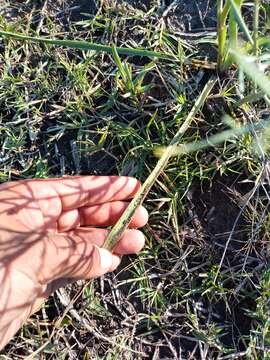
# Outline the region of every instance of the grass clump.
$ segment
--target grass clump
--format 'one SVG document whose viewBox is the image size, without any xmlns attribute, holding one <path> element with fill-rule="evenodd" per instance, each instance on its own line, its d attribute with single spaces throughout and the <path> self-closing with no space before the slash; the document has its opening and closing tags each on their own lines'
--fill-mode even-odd
<svg viewBox="0 0 270 360">
<path fill-rule="evenodd" d="M 269 239 L 269 165 L 267 140 L 269 112 L 269 48 L 266 36 L 270 10 L 268 3 L 231 1 L 209 2 L 210 11 L 219 11 L 218 34 L 208 28 L 201 29 L 200 19 L 196 29 L 177 31 L 177 20 L 181 15 L 181 6 L 175 2 L 146 1 L 138 10 L 132 1 L 99 1 L 93 9 L 79 2 L 48 1 L 41 3 L 29 1 L 8 3 L 0 8 L 1 30 L 33 37 L 98 44 L 103 50 L 57 46 L 64 43 L 24 42 L 2 36 L 0 43 L 0 96 L 1 142 L 0 172 L 1 182 L 23 178 L 57 176 L 68 174 L 118 174 L 135 176 L 144 181 L 153 171 L 156 161 L 156 151 L 168 145 L 191 112 L 192 120 L 180 141 L 193 149 L 180 154 L 177 148 L 151 189 L 145 201 L 151 216 L 145 231 L 147 245 L 139 256 L 124 259 L 119 271 L 90 283 L 78 283 L 54 294 L 39 313 L 33 316 L 2 353 L 3 359 L 39 357 L 46 359 L 60 358 L 101 359 L 180 359 L 230 359 L 237 358 L 258 359 L 267 358 L 269 351 L 269 334 L 267 300 L 269 289 L 268 273 Z M 195 102 L 212 77 L 216 83 L 198 111 L 192 113 Z M 191 0 L 186 9 L 193 16 Z"/>
</svg>

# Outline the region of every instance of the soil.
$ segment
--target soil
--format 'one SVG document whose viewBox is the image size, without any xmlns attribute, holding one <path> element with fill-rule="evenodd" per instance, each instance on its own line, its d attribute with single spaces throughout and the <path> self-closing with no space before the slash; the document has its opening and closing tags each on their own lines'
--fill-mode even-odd
<svg viewBox="0 0 270 360">
<path fill-rule="evenodd" d="M 246 258 L 249 257 L 253 260 L 245 265 L 245 272 L 253 273 L 254 268 L 261 266 L 263 257 L 267 255 L 267 250 L 264 254 L 261 244 L 255 245 L 247 254 L 246 247 L 248 242 L 250 229 L 250 221 L 245 211 L 241 212 L 245 199 L 252 189 L 250 184 L 243 183 L 244 175 L 232 175 L 214 178 L 211 183 L 204 183 L 193 187 L 191 196 L 194 208 L 194 212 L 198 218 L 199 224 L 210 249 L 210 253 L 214 260 L 214 263 L 219 264 L 221 260 L 226 246 L 227 246 L 226 255 L 223 261 L 223 269 L 231 269 L 245 263 Z M 232 326 L 228 329 L 227 334 L 221 337 L 221 341 L 225 346 L 229 347 L 233 346 L 236 339 L 237 339 L 240 351 L 245 350 L 245 344 L 242 337 L 249 334 L 252 327 L 252 321 L 251 317 L 247 315 L 247 311 L 255 311 L 256 307 L 256 303 L 253 296 L 259 279 L 255 276 L 251 278 L 253 282 L 250 286 L 247 286 L 250 296 L 246 295 L 241 302 L 232 299 L 230 303 L 230 310 L 228 311 L 227 305 L 222 299 L 217 302 L 212 302 L 211 306 L 213 310 L 219 316 L 217 323 L 230 323 Z M 237 288 L 237 280 L 233 278 L 226 283 L 226 289 L 233 289 Z M 227 245 L 227 240 L 231 234 L 231 241 Z M 205 306 L 210 306 L 206 302 Z"/>
<path fill-rule="evenodd" d="M 216 0 L 188 0 L 190 1 L 180 0 L 176 1 L 170 0 L 165 0 L 165 7 L 161 13 L 161 15 L 165 14 L 165 18 L 170 21 L 170 24 L 179 30 L 184 31 L 192 31 L 214 27 L 216 24 Z M 70 0 L 69 2 L 62 0 L 52 1 L 48 0 L 48 9 L 51 13 L 55 12 L 58 19 L 65 19 L 69 21 L 79 21 L 88 17 L 87 14 L 93 14 L 97 11 L 96 0 Z M 14 17 L 18 17 L 25 7 L 29 8 L 34 7 L 38 9 L 43 7 L 43 1 L 33 1 L 25 5 L 21 4 L 21 11 L 16 7 L 8 7 L 8 14 L 10 18 Z M 147 10 L 156 2 L 149 0 L 118 0 L 118 3 L 124 5 L 126 3 L 138 9 Z"/>
<path fill-rule="evenodd" d="M 188 32 L 192 31 L 205 30 L 216 26 L 216 0 L 191 0 L 187 1 L 183 0 L 176 1 L 174 6 L 168 8 L 169 10 L 166 15 L 169 20 L 171 25 L 176 29 Z M 170 1 L 171 5 L 174 2 Z"/>
<path fill-rule="evenodd" d="M 179 30 L 186 31 L 192 31 L 214 27 L 216 24 L 216 0 L 188 0 L 190 1 L 180 0 L 176 1 L 170 0 L 165 0 L 165 7 L 163 10 L 166 14 L 165 18 L 169 20 L 171 25 Z M 94 0 L 90 1 L 84 0 L 85 1 L 75 0 L 72 5 L 77 7 L 77 9 L 72 11 L 71 19 L 76 19 L 80 18 L 80 13 L 93 13 L 96 9 Z M 138 9 L 147 10 L 153 5 L 153 1 L 149 0 L 117 0 L 121 4 L 127 3 Z"/>
<path fill-rule="evenodd" d="M 245 230 L 247 227 L 247 222 L 243 213 L 235 225 L 235 221 L 237 218 L 241 207 L 239 197 L 243 196 L 247 190 L 243 186 L 240 193 L 236 190 L 237 180 L 232 177 L 224 178 L 216 178 L 210 185 L 196 188 L 193 193 L 193 197 L 196 211 L 199 221 L 200 221 L 205 232 L 209 238 L 210 243 L 217 246 L 224 246 L 229 234 L 234 227 L 234 232 L 238 236 L 233 236 L 231 241 L 229 250 L 237 250 L 242 247 L 241 243 L 246 239 Z"/>
</svg>

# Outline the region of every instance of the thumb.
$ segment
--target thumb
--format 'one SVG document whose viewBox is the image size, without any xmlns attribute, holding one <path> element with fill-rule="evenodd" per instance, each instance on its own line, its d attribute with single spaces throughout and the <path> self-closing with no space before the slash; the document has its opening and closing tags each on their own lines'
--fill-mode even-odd
<svg viewBox="0 0 270 360">
<path fill-rule="evenodd" d="M 64 277 L 74 279 L 86 279 L 95 278 L 103 275 L 108 272 L 115 270 L 120 263 L 120 258 L 106 250 L 95 245 L 83 236 L 71 233 L 64 235 L 49 235 L 46 239 L 44 262 L 44 279 L 46 283 Z"/>
</svg>

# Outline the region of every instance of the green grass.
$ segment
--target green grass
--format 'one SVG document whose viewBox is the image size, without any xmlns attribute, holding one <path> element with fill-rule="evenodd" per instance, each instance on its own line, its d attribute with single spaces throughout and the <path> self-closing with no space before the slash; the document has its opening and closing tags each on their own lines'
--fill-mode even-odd
<svg viewBox="0 0 270 360">
<path fill-rule="evenodd" d="M 83 41 L 108 46 L 102 52 L 90 51 L 2 37 L 0 43 L 0 182 L 25 178 L 60 176 L 68 174 L 118 174 L 134 176 L 144 181 L 155 167 L 157 150 L 169 144 L 187 117 L 210 77 L 214 77 L 216 84 L 204 105 L 183 136 L 183 142 L 201 146 L 184 155 L 176 152 L 156 181 L 145 201 L 151 219 L 144 230 L 147 240 L 146 247 L 139 255 L 123 259 L 121 270 L 93 282 L 75 284 L 53 295 L 41 311 L 30 320 L 0 355 L 0 359 L 25 359 L 34 355 L 43 359 L 69 359 L 73 356 L 79 359 L 145 359 L 150 352 L 155 353 L 157 359 L 167 358 L 202 359 L 268 359 L 270 355 L 269 332 L 269 272 L 268 267 L 269 237 L 269 152 L 268 129 L 262 133 L 259 125 L 269 120 L 269 44 L 265 38 L 270 18 L 270 7 L 259 2 L 252 8 L 244 2 L 240 11 L 230 9 L 222 25 L 230 25 L 218 56 L 218 40 L 213 32 L 187 39 L 160 17 L 164 10 L 160 1 L 152 1 L 148 11 L 119 6 L 113 1 L 104 1 L 96 16 L 70 20 L 59 1 L 45 3 L 41 17 L 39 5 L 32 2 L 6 4 L 8 8 L 21 9 L 21 15 L 9 19 L 6 12 L 0 10 L 0 30 L 37 37 Z M 138 56 L 129 50 L 123 54 L 113 51 L 114 47 L 125 49 L 138 49 L 171 56 L 167 57 Z M 70 299 L 74 305 L 75 313 L 67 308 Z M 215 68 L 216 61 L 224 68 L 219 73 Z M 235 53 L 236 36 L 240 49 Z M 258 58 L 252 63 L 251 55 Z"/>
</svg>

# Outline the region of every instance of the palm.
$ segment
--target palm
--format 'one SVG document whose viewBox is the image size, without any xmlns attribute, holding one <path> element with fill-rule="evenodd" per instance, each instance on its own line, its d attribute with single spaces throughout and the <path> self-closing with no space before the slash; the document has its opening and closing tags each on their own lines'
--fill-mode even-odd
<svg viewBox="0 0 270 360">
<path fill-rule="evenodd" d="M 15 329 L 38 307 L 55 287 L 64 284 L 66 278 L 72 279 L 96 277 L 114 269 L 120 262 L 119 255 L 136 252 L 140 250 L 144 242 L 142 234 L 136 230 L 128 230 L 114 250 L 114 254 L 110 254 L 101 248 L 108 231 L 102 228 L 113 224 L 119 217 L 127 205 L 125 201 L 133 196 L 138 189 L 139 183 L 134 179 L 119 177 L 79 177 L 75 178 L 27 181 L 5 184 L 0 187 L 0 263 L 5 264 L 0 270 L 0 304 L 6 304 L 4 308 L 0 306 L 0 326 L 8 338 L 10 325 L 16 323 Z M 135 228 L 145 225 L 147 219 L 147 212 L 141 207 L 134 217 L 130 225 Z"/>
</svg>

